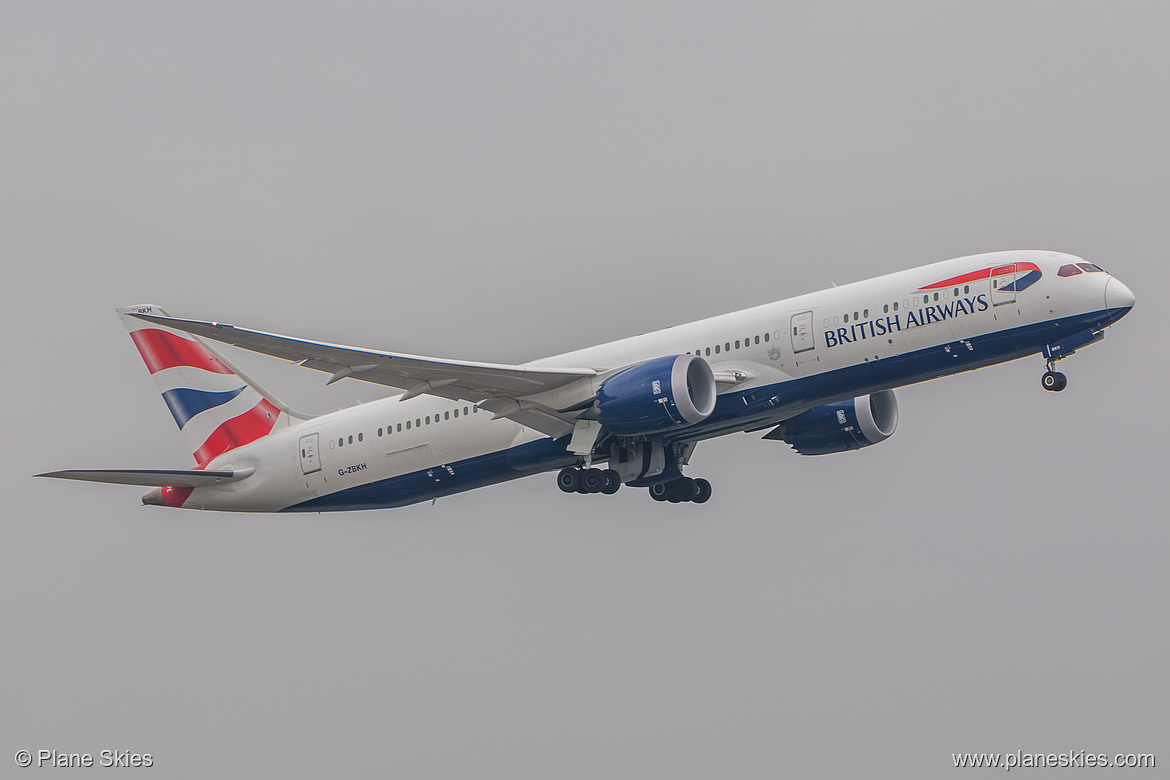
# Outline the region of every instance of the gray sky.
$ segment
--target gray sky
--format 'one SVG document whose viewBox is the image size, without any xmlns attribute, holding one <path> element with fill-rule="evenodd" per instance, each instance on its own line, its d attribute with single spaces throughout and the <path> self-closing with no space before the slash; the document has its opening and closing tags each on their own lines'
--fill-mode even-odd
<svg viewBox="0 0 1170 780">
<path fill-rule="evenodd" d="M 399 777 L 938 777 L 957 751 L 1150 752 L 1170 764 L 1170 699 L 1165 464 L 1167 371 L 1161 344 L 1170 168 L 1168 14 L 1154 3 L 553 4 L 7 3 L 0 10 L 0 240 L 8 278 L 0 578 L 0 775 L 18 749 L 151 752 L 154 777 L 384 775 Z M 261 516 L 162 511 L 138 506 L 139 489 L 30 480 L 32 473 L 66 467 L 188 467 L 192 461 L 112 308 L 153 301 L 174 313 L 357 345 L 469 359 L 517 362 L 954 256 L 1010 248 L 1048 248 L 1080 254 L 1116 273 L 1137 293 L 1138 306 L 1103 342 L 1067 361 L 1068 391 L 1044 393 L 1039 358 L 900 390 L 901 428 L 891 441 L 859 453 L 803 459 L 781 444 L 738 435 L 699 446 L 690 473 L 713 480 L 716 498 L 704 506 L 656 504 L 632 488 L 610 498 L 561 495 L 550 474 L 399 510 L 331 515 Z M 378 396 L 380 388 L 341 382 L 257 356 L 232 355 L 287 402 L 318 413 Z"/>
</svg>

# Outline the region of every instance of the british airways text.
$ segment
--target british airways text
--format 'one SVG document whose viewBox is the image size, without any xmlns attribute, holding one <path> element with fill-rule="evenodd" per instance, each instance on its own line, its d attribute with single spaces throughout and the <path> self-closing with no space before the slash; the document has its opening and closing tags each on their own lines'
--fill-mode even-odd
<svg viewBox="0 0 1170 780">
<path fill-rule="evenodd" d="M 990 307 L 985 294 L 980 294 L 972 297 L 955 299 L 946 303 L 929 305 L 914 311 L 908 311 L 900 314 L 854 323 L 849 327 L 842 327 L 824 331 L 826 346 L 830 348 L 840 344 L 849 343 L 882 336 L 888 333 L 943 321 L 959 316 L 985 311 Z"/>
</svg>

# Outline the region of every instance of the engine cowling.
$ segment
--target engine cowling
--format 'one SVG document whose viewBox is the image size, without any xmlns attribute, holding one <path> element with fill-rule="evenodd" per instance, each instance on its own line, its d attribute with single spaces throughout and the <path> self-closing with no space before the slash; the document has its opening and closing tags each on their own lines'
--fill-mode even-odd
<svg viewBox="0 0 1170 780">
<path fill-rule="evenodd" d="M 623 370 L 605 380 L 599 390 L 597 400 L 600 418 L 609 430 L 620 435 L 646 435 L 671 428 L 682 427 L 703 421 L 713 412 L 716 403 L 717 389 L 712 370 L 706 361 L 695 355 L 678 355 L 652 359 Z"/>
<path fill-rule="evenodd" d="M 786 441 L 801 455 L 815 455 L 835 453 L 858 449 L 884 441 L 895 432 L 898 420 L 898 406 L 892 389 L 814 408 L 781 423 L 763 438 Z"/>
</svg>

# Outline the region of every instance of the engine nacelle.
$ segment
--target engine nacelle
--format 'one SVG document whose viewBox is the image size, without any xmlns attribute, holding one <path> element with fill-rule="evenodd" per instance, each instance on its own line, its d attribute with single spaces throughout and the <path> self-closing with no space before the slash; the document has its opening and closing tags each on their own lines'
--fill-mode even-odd
<svg viewBox="0 0 1170 780">
<path fill-rule="evenodd" d="M 858 449 L 884 441 L 895 432 L 898 420 L 898 406 L 893 391 L 885 390 L 873 394 L 814 408 L 781 423 L 763 438 L 786 441 L 801 455 L 815 455 L 835 453 Z"/>
<path fill-rule="evenodd" d="M 611 432 L 621 435 L 648 435 L 662 430 L 695 424 L 708 418 L 716 406 L 717 389 L 713 373 L 708 363 L 700 357 L 691 355 L 678 355 L 652 359 L 623 370 L 605 380 L 598 391 L 598 409 L 601 420 Z"/>
</svg>

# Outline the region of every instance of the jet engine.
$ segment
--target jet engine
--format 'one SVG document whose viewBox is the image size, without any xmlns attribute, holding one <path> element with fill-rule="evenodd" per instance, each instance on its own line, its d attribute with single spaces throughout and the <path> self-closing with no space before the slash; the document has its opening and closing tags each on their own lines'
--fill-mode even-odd
<svg viewBox="0 0 1170 780">
<path fill-rule="evenodd" d="M 835 453 L 858 449 L 884 441 L 894 433 L 898 423 L 898 407 L 893 390 L 885 390 L 872 394 L 814 408 L 782 422 L 763 438 L 786 441 L 801 455 L 818 455 Z"/>
<path fill-rule="evenodd" d="M 713 373 L 708 363 L 700 357 L 691 355 L 678 355 L 652 359 L 622 370 L 605 380 L 598 391 L 597 406 L 600 419 L 611 432 L 621 435 L 648 435 L 667 429 L 695 424 L 708 418 L 716 406 L 717 388 Z"/>
</svg>

